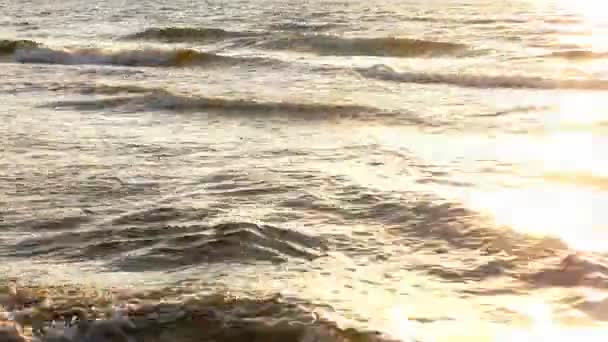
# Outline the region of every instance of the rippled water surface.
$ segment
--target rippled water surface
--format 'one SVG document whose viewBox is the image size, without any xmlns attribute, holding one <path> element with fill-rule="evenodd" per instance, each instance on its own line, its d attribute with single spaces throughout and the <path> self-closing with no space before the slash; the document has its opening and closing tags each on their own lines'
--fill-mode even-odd
<svg viewBox="0 0 608 342">
<path fill-rule="evenodd" d="M 599 1 L 537 0 L 227 1 L 7 0 L 0 3 L 0 133 L 2 140 L 0 183 L 0 285 L 10 278 L 61 297 L 63 287 L 121 288 L 175 299 L 190 320 L 160 328 L 141 327 L 141 339 L 188 341 L 311 341 L 374 340 L 373 330 L 402 341 L 603 340 L 608 334 L 608 148 L 608 16 L 608 6 Z M 320 337 L 301 327 L 320 327 L 323 320 L 335 330 Z M 197 296 L 197 306 L 216 311 L 210 316 L 189 305 L 186 296 Z"/>
</svg>

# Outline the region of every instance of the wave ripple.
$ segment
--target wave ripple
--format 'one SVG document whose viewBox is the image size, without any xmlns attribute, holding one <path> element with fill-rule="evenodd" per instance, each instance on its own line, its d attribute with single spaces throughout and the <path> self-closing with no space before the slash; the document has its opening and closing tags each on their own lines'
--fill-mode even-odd
<svg viewBox="0 0 608 342">
<path fill-rule="evenodd" d="M 363 77 L 395 82 L 423 84 L 440 84 L 471 88 L 491 89 L 500 88 L 543 89 L 551 90 L 556 89 L 595 90 L 608 90 L 608 80 L 598 79 L 553 79 L 538 77 L 514 76 L 499 76 L 464 74 L 448 74 L 413 72 L 398 72 L 387 66 L 383 65 L 379 65 L 369 68 L 362 68 L 357 70 Z"/>
<path fill-rule="evenodd" d="M 598 52 L 586 50 L 567 50 L 565 51 L 554 52 L 550 54 L 551 57 L 555 57 L 567 59 L 572 60 L 587 60 L 604 59 L 608 58 L 608 52 Z"/>
<path fill-rule="evenodd" d="M 405 57 L 459 56 L 467 53 L 468 46 L 460 43 L 446 42 L 418 39 L 391 37 L 359 38 L 351 38 L 320 34 L 306 34 L 297 32 L 304 29 L 311 30 L 318 29 L 318 26 L 291 25 L 275 26 L 280 31 L 258 32 L 236 32 L 215 28 L 178 28 L 174 27 L 160 28 L 153 28 L 124 37 L 130 39 L 155 40 L 172 43 L 184 42 L 218 41 L 233 38 L 246 38 L 246 44 L 268 49 L 297 51 L 332 56 L 372 56 Z"/>
<path fill-rule="evenodd" d="M 9 256 L 20 256 L 25 250 L 30 256 L 41 256 L 67 260 L 104 260 L 109 268 L 124 271 L 145 270 L 175 270 L 181 267 L 191 267 L 205 263 L 237 263 L 266 262 L 281 263 L 293 258 L 309 260 L 322 256 L 327 248 L 324 241 L 317 237 L 309 236 L 299 232 L 268 225 L 262 225 L 246 222 L 231 222 L 209 225 L 176 226 L 163 224 L 167 217 L 177 213 L 165 211 L 158 213 L 166 216 L 151 218 L 147 227 L 124 226 L 134 218 L 124 218 L 104 230 L 82 231 L 72 231 L 38 236 L 21 241 Z"/>
</svg>

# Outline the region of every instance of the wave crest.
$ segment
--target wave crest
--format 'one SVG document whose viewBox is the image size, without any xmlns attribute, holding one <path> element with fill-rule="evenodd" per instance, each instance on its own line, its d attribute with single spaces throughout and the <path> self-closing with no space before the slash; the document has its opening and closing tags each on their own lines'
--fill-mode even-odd
<svg viewBox="0 0 608 342">
<path fill-rule="evenodd" d="M 152 28 L 124 37 L 128 39 L 160 40 L 166 42 L 200 42 L 215 41 L 233 38 L 254 38 L 246 44 L 268 49 L 287 50 L 337 56 L 384 56 L 395 57 L 442 56 L 449 55 L 456 56 L 466 52 L 468 46 L 464 44 L 417 39 L 390 37 L 366 38 L 348 38 L 329 35 L 296 33 L 300 31 L 316 31 L 323 30 L 333 27 L 329 24 L 321 24 L 313 25 L 293 23 L 284 23 L 270 26 L 274 29 L 281 31 L 296 31 L 295 33 L 283 32 L 242 32 L 228 31 L 217 28 L 194 28 L 182 27 Z"/>
<path fill-rule="evenodd" d="M 72 65 L 83 64 L 130 66 L 151 66 L 156 67 L 160 66 L 169 67 L 190 66 L 217 63 L 237 63 L 240 59 L 224 56 L 188 49 L 184 49 L 166 50 L 149 48 L 145 49 L 121 50 L 87 49 L 71 49 L 59 50 L 38 47 L 36 48 L 22 48 L 15 50 L 15 61 L 23 63 L 58 64 Z"/>
<path fill-rule="evenodd" d="M 322 55 L 345 56 L 376 56 L 399 57 L 426 57 L 450 55 L 454 56 L 467 51 L 467 46 L 463 44 L 403 38 L 384 37 L 380 38 L 347 38 L 325 35 L 296 35 L 263 42 L 260 46 L 270 49 L 293 50 L 303 52 L 307 52 L 316 53 Z"/>
<path fill-rule="evenodd" d="M 471 88 L 512 88 L 535 89 L 544 89 L 548 90 L 555 89 L 594 90 L 608 90 L 608 80 L 594 79 L 551 79 L 539 77 L 513 76 L 499 76 L 464 74 L 446 74 L 411 72 L 398 72 L 387 66 L 383 65 L 380 65 L 367 68 L 356 69 L 364 77 L 396 82 L 423 84 L 440 84 Z"/>
</svg>

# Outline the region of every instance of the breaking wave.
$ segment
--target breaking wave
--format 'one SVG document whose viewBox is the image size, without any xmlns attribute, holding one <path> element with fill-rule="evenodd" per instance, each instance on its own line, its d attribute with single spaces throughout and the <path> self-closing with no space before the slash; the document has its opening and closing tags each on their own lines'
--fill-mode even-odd
<svg viewBox="0 0 608 342">
<path fill-rule="evenodd" d="M 290 102 L 264 102 L 252 100 L 240 99 L 215 98 L 196 96 L 178 95 L 162 90 L 154 90 L 148 94 L 140 96 L 115 97 L 106 99 L 77 101 L 64 101 L 51 103 L 49 106 L 56 108 L 64 107 L 82 110 L 96 110 L 106 108 L 123 108 L 127 109 L 142 108 L 153 110 L 194 111 L 212 111 L 231 112 L 254 113 L 295 115 L 310 114 L 326 115 L 339 114 L 346 114 L 355 115 L 363 113 L 377 112 L 377 109 L 349 104 L 294 103 Z M 102 91 L 111 92 L 106 86 Z"/>
<path fill-rule="evenodd" d="M 252 32 L 240 32 L 228 31 L 217 28 L 200 28 L 178 27 L 168 27 L 164 28 L 150 28 L 140 32 L 126 36 L 125 39 L 158 40 L 169 42 L 199 42 L 216 41 L 225 39 L 252 36 L 256 34 Z"/>
<path fill-rule="evenodd" d="M 423 40 L 403 38 L 386 37 L 378 38 L 345 38 L 327 35 L 294 35 L 262 42 L 259 46 L 270 49 L 293 50 L 303 52 L 315 53 L 322 55 L 345 56 L 377 56 L 400 57 L 410 57 L 455 56 L 466 52 L 467 45 L 456 43 Z"/>
<path fill-rule="evenodd" d="M 181 49 L 167 50 L 150 48 L 127 50 L 108 50 L 92 48 L 90 49 L 69 49 L 59 50 L 55 49 L 38 47 L 39 48 L 20 48 L 14 51 L 15 61 L 23 63 L 58 64 L 73 65 L 84 64 L 107 65 L 130 66 L 170 67 L 191 66 L 213 64 L 236 64 L 249 60 L 218 55 L 189 49 Z"/>
<path fill-rule="evenodd" d="M 370 68 L 364 68 L 356 70 L 364 77 L 396 82 L 423 84 L 441 84 L 472 88 L 512 88 L 535 89 L 544 89 L 548 90 L 557 89 L 590 90 L 608 90 L 608 80 L 596 79 L 552 79 L 537 77 L 515 76 L 499 76 L 464 74 L 445 74 L 413 72 L 398 72 L 387 66 L 383 65 L 378 65 Z"/>
<path fill-rule="evenodd" d="M 303 300 L 273 294 L 262 296 L 237 296 L 221 290 L 207 294 L 190 293 L 180 286 L 156 290 L 101 289 L 88 286 L 71 285 L 48 287 L 16 287 L 18 300 L 26 296 L 32 301 L 22 305 L 10 305 L 10 311 L 0 313 L 3 324 L 0 328 L 0 338 L 4 341 L 25 341 L 35 340 L 43 342 L 58 341 L 171 341 L 179 342 L 202 341 L 235 342 L 240 341 L 339 342 L 378 342 L 390 340 L 379 332 L 340 327 L 336 322 L 327 318 L 312 305 Z M 10 292 L 5 290 L 0 295 L 12 299 Z"/>
</svg>

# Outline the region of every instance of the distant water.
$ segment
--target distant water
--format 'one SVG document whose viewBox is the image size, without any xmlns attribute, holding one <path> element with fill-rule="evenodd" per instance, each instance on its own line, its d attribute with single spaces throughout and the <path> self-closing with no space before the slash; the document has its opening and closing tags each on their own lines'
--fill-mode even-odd
<svg viewBox="0 0 608 342">
<path fill-rule="evenodd" d="M 66 300 L 68 306 L 103 300 L 82 289 L 127 289 L 142 300 L 172 299 L 177 319 L 154 327 L 142 325 L 139 336 L 177 341 L 374 341 L 385 338 L 406 341 L 477 341 L 604 340 L 608 333 L 608 129 L 608 7 L 600 1 L 537 0 L 223 1 L 24 0 L 0 2 L 0 134 L 2 138 L 0 185 L 0 288 L 8 277 Z"/>
</svg>

